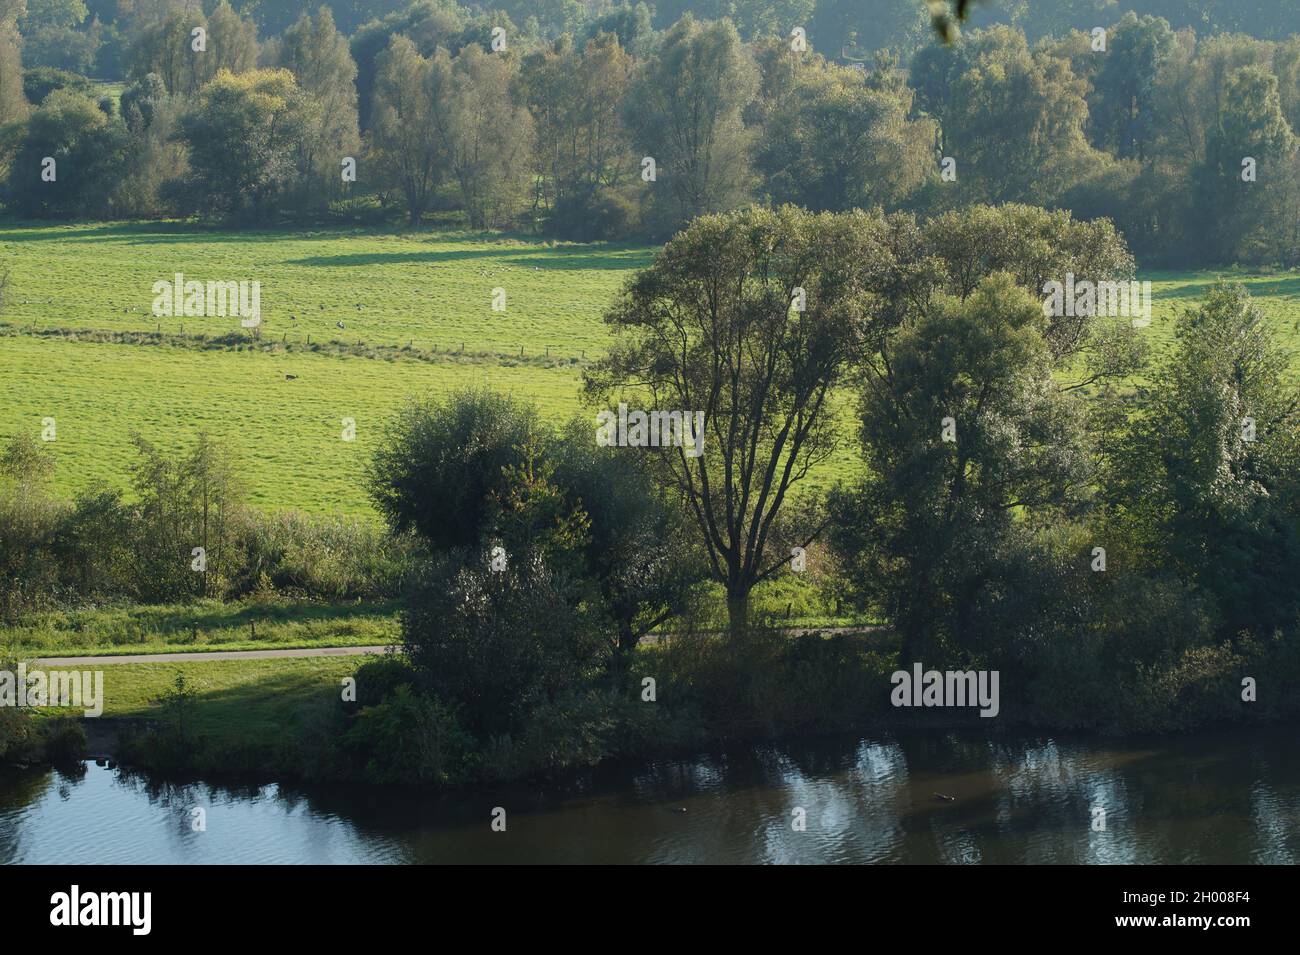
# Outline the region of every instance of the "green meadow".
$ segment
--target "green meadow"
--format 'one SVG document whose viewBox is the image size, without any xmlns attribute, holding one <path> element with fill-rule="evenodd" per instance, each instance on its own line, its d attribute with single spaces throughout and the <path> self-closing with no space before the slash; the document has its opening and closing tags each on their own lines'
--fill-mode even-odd
<svg viewBox="0 0 1300 955">
<path fill-rule="evenodd" d="M 56 487 L 65 494 L 125 483 L 136 431 L 161 447 L 183 447 L 201 429 L 230 445 L 254 505 L 318 513 L 371 514 L 360 480 L 386 419 L 405 399 L 482 385 L 536 402 L 544 418 L 555 423 L 578 412 L 582 369 L 609 344 L 601 316 L 631 272 L 651 262 L 654 249 L 610 244 L 569 244 L 457 233 L 393 234 L 366 230 L 221 232 L 172 223 L 9 225 L 0 228 L 0 274 L 10 273 L 0 325 L 0 433 L 40 430 L 44 418 L 55 418 Z M 1172 342 L 1173 319 L 1220 277 L 1242 281 L 1257 299 L 1295 362 L 1300 356 L 1300 275 L 1166 272 L 1143 275 L 1153 282 L 1153 322 L 1145 330 L 1159 356 Z M 259 281 L 263 316 L 261 341 L 244 340 L 237 318 L 154 318 L 152 285 L 177 273 L 202 281 Z M 846 448 L 815 476 L 819 485 L 853 474 L 851 395 L 840 396 Z M 492 311 L 494 288 L 506 289 L 506 311 Z M 344 418 L 356 422 L 355 441 L 343 441 Z"/>
<path fill-rule="evenodd" d="M 654 250 L 643 246 L 570 244 L 455 233 L 394 234 L 363 230 L 295 231 L 209 231 L 182 224 L 93 224 L 69 225 L 11 225 L 0 227 L 0 264 L 11 273 L 3 320 L 22 327 L 165 331 L 220 336 L 240 331 L 237 318 L 155 318 L 152 313 L 155 282 L 171 282 L 177 272 L 194 281 L 259 281 L 261 286 L 262 335 L 267 340 L 363 342 L 479 352 L 530 356 L 551 348 L 553 356 L 576 359 L 598 353 L 608 341 L 599 317 L 629 272 L 650 264 Z M 505 312 L 493 310 L 493 289 L 506 290 Z"/>
</svg>

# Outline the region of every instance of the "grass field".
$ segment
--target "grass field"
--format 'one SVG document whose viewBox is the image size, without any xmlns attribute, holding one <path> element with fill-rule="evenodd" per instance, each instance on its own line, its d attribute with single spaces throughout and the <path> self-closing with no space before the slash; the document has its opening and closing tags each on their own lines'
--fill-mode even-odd
<svg viewBox="0 0 1300 955">
<path fill-rule="evenodd" d="M 630 271 L 650 264 L 652 248 L 606 244 L 580 245 L 442 233 L 387 234 L 361 230 L 217 232 L 179 225 L 150 224 L 0 225 L 0 263 L 11 272 L 4 320 L 23 326 L 153 331 L 162 328 L 217 336 L 240 330 L 237 318 L 154 318 L 152 285 L 179 272 L 196 281 L 260 281 L 263 338 L 323 341 L 337 339 L 450 350 L 464 344 L 467 352 L 536 353 L 549 347 L 555 355 L 576 359 L 599 352 L 608 341 L 599 317 Z M 505 312 L 492 311 L 494 288 L 506 289 Z"/>
<path fill-rule="evenodd" d="M 386 418 L 408 397 L 483 385 L 537 402 L 545 418 L 556 421 L 578 412 L 581 368 L 609 344 L 601 315 L 631 271 L 652 261 L 652 249 L 608 244 L 576 245 L 458 234 L 384 234 L 365 230 L 222 232 L 153 223 L 0 226 L 0 269 L 11 273 L 2 320 L 11 334 L 0 336 L 0 434 L 20 429 L 38 432 L 45 417 L 56 420 L 57 487 L 65 494 L 124 483 L 136 430 L 162 447 L 182 447 L 202 428 L 230 445 L 255 505 L 320 513 L 370 514 L 359 480 Z M 261 281 L 264 331 L 258 346 L 198 347 L 196 335 L 218 338 L 239 332 L 237 318 L 155 319 L 151 314 L 152 284 L 177 272 L 199 279 Z M 1252 290 L 1295 360 L 1300 354 L 1300 275 L 1236 275 Z M 1205 273 L 1152 273 L 1155 320 L 1147 330 L 1159 353 L 1170 345 L 1173 316 L 1196 301 L 1217 276 Z M 58 337 L 52 330 L 155 333 L 163 332 L 151 345 Z M 849 476 L 856 465 L 850 448 L 817 475 L 819 485 Z M 507 312 L 492 312 L 491 292 L 496 286 L 507 289 Z M 342 418 L 356 420 L 356 441 L 342 441 Z M 849 440 L 851 400 L 840 401 Z M 308 335 L 320 351 L 307 350 Z"/>
<path fill-rule="evenodd" d="M 482 385 L 535 402 L 553 423 L 578 412 L 582 369 L 609 344 L 601 315 L 632 271 L 651 262 L 652 250 L 608 244 L 572 245 L 441 235 L 383 235 L 363 232 L 238 234 L 189 230 L 155 225 L 19 226 L 0 227 L 0 268 L 11 271 L 0 341 L 0 435 L 21 429 L 39 432 L 43 418 L 55 418 L 56 488 L 68 497 L 89 488 L 123 485 L 132 456 L 131 435 L 136 431 L 161 447 L 183 447 L 201 429 L 230 445 L 255 505 L 320 513 L 370 514 L 359 480 L 386 419 L 406 398 Z M 260 345 L 217 347 L 197 342 L 238 333 L 238 319 L 153 319 L 151 285 L 178 270 L 193 278 L 262 281 L 263 335 Z M 817 476 L 819 485 L 849 476 L 856 465 L 848 449 Z M 96 339 L 95 333 L 155 333 L 143 345 Z M 491 288 L 507 288 L 507 313 L 491 311 Z M 342 419 L 356 421 L 356 441 L 342 441 Z"/>
<path fill-rule="evenodd" d="M 162 448 L 185 448 L 194 434 L 204 429 L 230 447 L 252 503 L 265 508 L 291 508 L 318 513 L 370 513 L 360 478 L 386 419 L 407 397 L 484 385 L 537 401 L 546 417 L 557 419 L 577 411 L 577 371 L 470 364 L 387 361 L 302 354 L 265 354 L 66 341 L 21 335 L 0 338 L 0 435 L 23 429 L 39 434 L 43 418 L 55 418 L 58 437 L 49 445 L 55 453 L 57 489 L 68 495 L 93 487 L 124 486 L 132 456 L 131 433 L 138 432 Z M 356 420 L 355 441 L 342 441 L 344 417 Z"/>
</svg>

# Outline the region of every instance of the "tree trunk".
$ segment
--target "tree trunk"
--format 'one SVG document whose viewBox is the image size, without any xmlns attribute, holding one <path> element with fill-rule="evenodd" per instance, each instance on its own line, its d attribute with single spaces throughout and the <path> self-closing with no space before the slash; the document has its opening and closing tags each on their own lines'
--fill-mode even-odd
<svg viewBox="0 0 1300 955">
<path fill-rule="evenodd" d="M 611 673 L 616 685 L 621 685 L 630 671 L 632 661 L 639 639 L 630 625 L 620 621 L 618 625 L 618 641 L 614 652 L 611 669 Z"/>
<path fill-rule="evenodd" d="M 729 626 L 729 632 L 732 637 L 738 637 L 743 636 L 748 623 L 749 607 L 749 591 L 742 592 L 729 592 L 727 598 L 727 606 Z"/>
</svg>

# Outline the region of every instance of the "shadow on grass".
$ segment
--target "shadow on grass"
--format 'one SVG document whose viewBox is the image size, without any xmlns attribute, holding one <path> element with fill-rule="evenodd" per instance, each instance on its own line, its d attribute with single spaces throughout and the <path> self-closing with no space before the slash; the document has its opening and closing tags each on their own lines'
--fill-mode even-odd
<svg viewBox="0 0 1300 955">
<path fill-rule="evenodd" d="M 1221 280 L 1230 284 L 1242 284 L 1253 298 L 1300 297 L 1300 276 L 1261 276 L 1227 273 L 1210 275 L 1188 281 L 1175 273 L 1166 277 L 1161 272 L 1150 275 L 1151 281 L 1174 283 L 1153 291 L 1152 298 L 1156 301 L 1195 299 L 1183 303 L 1192 308 Z"/>
<path fill-rule="evenodd" d="M 315 669 L 301 670 L 296 668 L 279 672 L 272 671 L 264 676 L 235 684 L 197 690 L 192 697 L 192 729 L 217 741 L 238 741 L 257 744 L 273 744 L 283 739 L 285 733 L 302 718 L 305 708 L 325 700 L 337 692 L 339 684 L 331 672 L 328 676 Z M 162 715 L 159 703 L 154 700 L 155 715 Z M 193 681 L 197 675 L 191 670 L 186 678 Z M 365 659 L 357 659 L 354 668 L 362 665 Z"/>
<path fill-rule="evenodd" d="M 428 242 L 440 244 L 456 242 L 472 244 L 478 248 L 435 248 L 400 251 L 351 252 L 340 255 L 307 256 L 302 259 L 290 259 L 286 264 L 345 268 L 356 266 L 425 264 L 488 260 L 522 269 L 555 270 L 562 272 L 625 272 L 646 267 L 654 257 L 651 249 L 631 243 L 616 243 L 567 246 L 548 246 L 543 239 L 505 235 L 477 234 L 436 234 L 428 237 Z"/>
<path fill-rule="evenodd" d="M 384 230 L 370 230 L 353 227 L 330 227 L 289 229 L 282 226 L 237 229 L 232 226 L 173 221 L 110 223 L 71 227 L 58 222 L 0 222 L 0 241 L 18 241 L 27 242 L 72 240 L 142 244 L 217 243 L 225 242 L 245 244 L 250 242 L 269 243 L 291 239 L 296 241 L 337 239 L 357 235 L 381 234 Z"/>
<path fill-rule="evenodd" d="M 648 266 L 652 255 L 641 246 L 578 247 L 549 247 L 539 244 L 527 250 L 496 247 L 390 252 L 373 252 L 315 256 L 291 260 L 287 264 L 317 267 L 356 267 L 412 264 L 431 264 L 486 260 L 517 268 L 553 271 L 625 271 Z M 494 241 L 488 237 L 482 241 Z"/>
<path fill-rule="evenodd" d="M 289 228 L 282 224 L 238 228 L 228 224 L 170 220 L 71 225 L 58 222 L 0 221 L 0 242 L 35 242 L 68 241 L 160 245 L 235 243 L 240 244 L 338 240 L 350 238 L 390 238 L 439 244 L 456 242 L 483 247 L 446 250 L 383 251 L 306 257 L 287 261 L 283 264 L 319 267 L 352 267 L 469 261 L 489 258 L 513 266 L 543 270 L 625 270 L 649 266 L 654 252 L 644 245 L 629 242 L 548 246 L 546 238 L 526 235 L 437 230 L 395 231 L 391 226 L 303 225 Z"/>
</svg>

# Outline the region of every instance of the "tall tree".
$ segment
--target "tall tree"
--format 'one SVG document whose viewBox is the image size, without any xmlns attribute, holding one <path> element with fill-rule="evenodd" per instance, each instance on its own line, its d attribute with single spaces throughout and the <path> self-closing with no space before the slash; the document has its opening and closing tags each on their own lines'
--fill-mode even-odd
<svg viewBox="0 0 1300 955">
<path fill-rule="evenodd" d="M 1146 160 L 1154 136 L 1156 116 L 1154 102 L 1157 80 L 1172 50 L 1174 37 L 1166 20 L 1148 16 L 1138 17 L 1130 11 L 1109 32 L 1107 50 L 1093 82 L 1095 92 L 1090 98 L 1092 124 L 1100 133 L 1098 144 L 1114 148 L 1119 157 Z"/>
<path fill-rule="evenodd" d="M 94 101 L 71 90 L 58 90 L 50 94 L 28 119 L 9 169 L 4 191 L 5 204 L 13 211 L 26 216 L 77 216 L 111 214 L 111 195 L 120 178 L 125 160 L 126 130 L 119 118 L 106 116 Z M 54 160 L 52 180 L 44 178 L 46 159 Z"/>
<path fill-rule="evenodd" d="M 23 74 L 21 52 L 21 38 L 13 23 L 0 21 L 0 126 L 22 118 L 26 115 L 28 106 L 23 89 Z"/>
<path fill-rule="evenodd" d="M 351 38 L 351 51 L 358 68 L 357 83 L 361 125 L 364 131 L 372 127 L 372 96 L 379 67 L 379 57 L 389 48 L 394 37 L 400 35 L 411 41 L 422 56 L 431 57 L 440 45 L 453 54 L 460 49 L 459 41 L 469 19 L 468 13 L 452 0 L 419 0 L 364 24 Z"/>
<path fill-rule="evenodd" d="M 536 205 L 548 213 L 559 213 L 571 228 L 590 217 L 597 194 L 603 189 L 611 189 L 630 179 L 635 168 L 620 111 L 633 64 L 613 33 L 601 33 L 578 50 L 566 36 L 524 59 L 518 84 L 533 117 L 536 131 Z"/>
<path fill-rule="evenodd" d="M 1049 202 L 1082 177 L 1102 158 L 1089 144 L 1083 130 L 1088 117 L 1085 84 L 1073 75 L 1067 61 L 1028 51 L 1024 35 L 1007 27 L 976 32 L 966 41 L 959 70 L 952 81 L 941 115 L 944 154 L 956 160 L 958 181 L 963 194 L 987 201 Z"/>
<path fill-rule="evenodd" d="M 883 253 L 888 225 L 866 214 L 818 215 L 787 206 L 777 211 L 758 210 L 701 217 L 667 243 L 652 267 L 634 276 L 605 320 L 618 335 L 610 352 L 587 377 L 588 395 L 629 403 L 630 408 L 679 413 L 685 422 L 703 415 L 703 430 L 658 448 L 622 449 L 628 454 L 649 453 L 660 479 L 683 497 L 708 558 L 712 578 L 725 588 L 731 625 L 737 633 L 745 627 L 752 588 L 789 565 L 791 544 L 806 546 L 821 530 L 817 525 L 794 528 L 787 537 L 779 520 L 792 489 L 835 450 L 838 435 L 829 400 L 857 349 L 869 346 L 887 323 L 889 259 Z M 614 443 L 640 440 L 626 431 Z"/>
<path fill-rule="evenodd" d="M 1205 164 L 1197 170 L 1198 200 L 1196 211 L 1200 226 L 1196 241 L 1204 243 L 1214 261 L 1276 261 L 1278 226 L 1275 216 L 1279 188 L 1285 189 L 1296 172 L 1296 139 L 1282 111 L 1277 79 L 1267 68 L 1251 66 L 1235 70 L 1226 82 L 1220 122 L 1207 139 Z"/>
<path fill-rule="evenodd" d="M 1053 355 L 1040 301 L 1003 272 L 984 279 L 966 299 L 940 296 L 906 322 L 878 353 L 867 356 L 861 404 L 863 447 L 871 476 L 854 494 L 836 495 L 832 538 L 847 568 L 852 591 L 878 612 L 885 613 L 903 635 L 903 660 L 925 662 L 943 645 L 970 650 L 978 641 L 970 620 L 984 590 L 996 581 L 998 565 L 1024 513 L 1039 518 L 1064 511 L 1084 497 L 1091 472 L 1080 402 L 1053 381 Z"/>
<path fill-rule="evenodd" d="M 235 218 L 263 218 L 275 212 L 278 200 L 300 176 L 295 166 L 305 125 L 302 95 L 289 70 L 255 70 L 237 75 L 223 71 L 204 87 L 180 122 L 180 132 L 189 149 L 194 189 L 202 208 L 219 215 Z"/>
<path fill-rule="evenodd" d="M 460 191 L 463 206 L 473 229 L 505 225 L 520 208 L 527 186 L 533 143 L 533 121 L 526 108 L 514 101 L 511 89 L 517 62 L 506 55 L 485 52 L 483 48 L 473 43 L 461 50 L 453 66 L 450 132 L 450 167 Z"/>
<path fill-rule="evenodd" d="M 933 150 L 936 125 L 929 119 L 910 120 L 914 92 L 904 85 L 889 89 L 873 88 L 858 71 L 827 65 L 819 58 L 800 70 L 793 88 L 778 99 L 764 123 L 765 131 L 754 162 L 774 202 L 790 202 L 814 209 L 836 211 L 877 206 L 897 208 L 934 173 Z"/>
<path fill-rule="evenodd" d="M 136 36 L 129 58 L 128 76 L 138 80 L 150 73 L 158 74 L 171 94 L 192 94 L 223 71 L 242 73 L 253 69 L 257 65 L 258 49 L 256 26 L 251 19 L 241 18 L 226 0 L 221 0 L 210 16 L 205 18 L 200 8 L 174 8 L 161 17 L 147 21 Z M 200 45 L 194 32 L 197 28 L 204 31 Z"/>
<path fill-rule="evenodd" d="M 1293 625 L 1300 608 L 1300 589 L 1294 576 L 1300 555 L 1300 396 L 1266 319 L 1241 286 L 1218 285 L 1211 290 L 1200 307 L 1181 316 L 1176 327 L 1176 349 L 1160 374 L 1161 388 L 1153 391 L 1118 442 L 1100 486 L 1114 531 L 1130 546 L 1134 562 L 1157 573 L 1173 570 L 1210 598 L 1218 611 L 1217 627 L 1222 637 L 1235 639 L 1244 631 L 1271 638 L 1274 627 Z"/>
<path fill-rule="evenodd" d="M 317 203 L 340 192 L 342 181 L 340 172 L 343 156 L 357 158 L 359 144 L 356 81 L 357 70 L 346 39 L 337 31 L 329 7 L 321 7 L 312 18 L 305 13 L 282 35 L 278 53 L 279 64 L 292 72 L 308 100 L 307 126 L 302 141 L 305 152 L 298 163 L 309 178 L 302 185 L 307 196 L 318 196 Z"/>
<path fill-rule="evenodd" d="M 438 186 L 448 173 L 450 165 L 452 63 L 445 50 L 437 49 L 431 59 L 421 56 L 411 41 L 403 36 L 394 36 L 385 52 L 378 57 L 373 96 L 371 140 L 376 165 L 386 167 L 402 193 L 411 226 L 418 225 Z"/>
<path fill-rule="evenodd" d="M 742 113 L 757 91 L 757 70 L 730 21 L 698 22 L 686 14 L 665 33 L 656 52 L 642 64 L 625 100 L 625 118 L 637 147 L 656 162 L 655 201 L 664 214 L 664 226 L 670 230 L 695 216 L 732 209 L 746 199 L 751 184 L 748 157 L 752 136 L 745 127 Z"/>
</svg>

